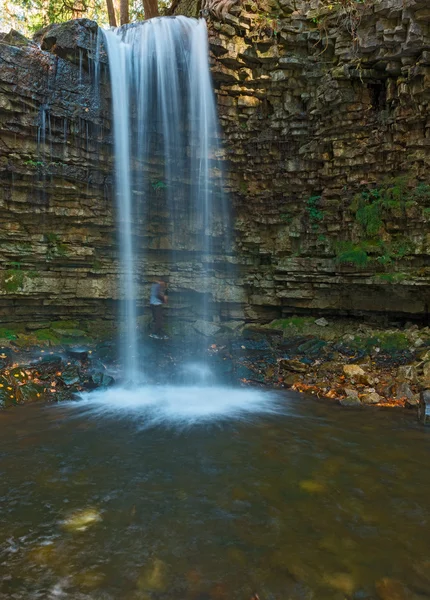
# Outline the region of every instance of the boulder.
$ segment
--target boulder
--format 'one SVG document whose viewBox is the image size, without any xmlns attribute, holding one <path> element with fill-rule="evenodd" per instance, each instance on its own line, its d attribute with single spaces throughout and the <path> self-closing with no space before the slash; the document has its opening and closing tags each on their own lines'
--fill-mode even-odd
<svg viewBox="0 0 430 600">
<path fill-rule="evenodd" d="M 414 394 L 409 385 L 405 382 L 399 382 L 395 387 L 395 397 L 398 399 L 405 398 L 409 399 L 413 398 Z"/>
<path fill-rule="evenodd" d="M 315 324 L 319 326 L 324 327 L 328 326 L 329 322 L 323 317 L 314 321 Z"/>
<path fill-rule="evenodd" d="M 359 398 L 355 396 L 349 396 L 347 397 L 339 400 L 339 402 L 342 406 L 347 407 L 357 407 L 361 406 L 361 402 Z"/>
<path fill-rule="evenodd" d="M 426 425 L 430 424 L 430 389 L 426 389 L 421 392 L 420 395 L 418 410 L 418 417 L 419 421 Z"/>
<path fill-rule="evenodd" d="M 401 381 L 409 381 L 416 384 L 418 380 L 416 368 L 414 365 L 403 365 L 398 368 L 397 375 L 397 379 Z"/>
<path fill-rule="evenodd" d="M 197 320 L 193 325 L 195 330 L 206 337 L 211 337 L 215 335 L 220 331 L 220 327 L 212 322 L 201 320 Z"/>
<path fill-rule="evenodd" d="M 353 382 L 366 385 L 370 385 L 373 381 L 371 379 L 359 365 L 344 365 L 343 370 L 345 376 Z"/>
<path fill-rule="evenodd" d="M 284 358 L 278 360 L 279 369 L 282 373 L 282 371 L 286 371 L 302 373 L 307 372 L 308 368 L 304 363 L 298 360 L 292 359 L 288 359 Z"/>
<path fill-rule="evenodd" d="M 379 394 L 375 392 L 370 392 L 372 393 L 368 393 L 361 396 L 361 400 L 363 404 L 377 404 L 381 402 L 382 398 Z"/>
</svg>

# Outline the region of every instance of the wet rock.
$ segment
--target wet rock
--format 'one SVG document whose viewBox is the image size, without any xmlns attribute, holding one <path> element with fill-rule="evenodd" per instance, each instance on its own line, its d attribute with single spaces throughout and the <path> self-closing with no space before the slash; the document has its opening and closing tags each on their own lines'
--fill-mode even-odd
<svg viewBox="0 0 430 600">
<path fill-rule="evenodd" d="M 372 393 L 368 393 L 361 396 L 361 400 L 363 404 L 377 404 L 381 402 L 382 398 L 379 394 L 375 392 L 370 392 Z"/>
<path fill-rule="evenodd" d="M 35 331 L 43 329 L 49 329 L 52 323 L 48 322 L 39 322 L 37 323 L 27 323 L 25 328 L 29 331 Z"/>
<path fill-rule="evenodd" d="M 418 409 L 418 418 L 422 423 L 427 425 L 430 424 L 430 389 L 426 389 L 428 390 L 424 390 L 420 393 L 420 397 Z"/>
<path fill-rule="evenodd" d="M 408 384 L 404 382 L 399 382 L 395 387 L 395 396 L 398 400 L 399 399 L 403 398 L 412 399 L 414 395 L 414 392 L 413 392 Z"/>
<path fill-rule="evenodd" d="M 85 362 L 87 360 L 88 356 L 88 349 L 79 347 L 70 347 L 72 348 L 68 348 L 66 353 L 67 355 L 68 356 L 81 362 Z"/>
<path fill-rule="evenodd" d="M 314 321 L 315 324 L 319 326 L 324 327 L 328 326 L 329 322 L 323 317 Z"/>
<path fill-rule="evenodd" d="M 8 348 L 6 348 L 2 347 L 1 349 L 0 347 L 0 369 L 7 367 L 13 364 L 13 351 Z"/>
<path fill-rule="evenodd" d="M 345 376 L 354 382 L 366 385 L 370 385 L 373 381 L 371 379 L 360 366 L 353 364 L 349 365 L 344 365 L 343 370 Z"/>
<path fill-rule="evenodd" d="M 320 354 L 321 350 L 328 344 L 324 340 L 312 339 L 298 346 L 298 351 L 305 354 L 309 356 L 316 356 Z"/>
<path fill-rule="evenodd" d="M 355 398 L 359 399 L 358 393 L 356 390 L 349 388 L 345 388 L 344 392 L 346 397 Z"/>
<path fill-rule="evenodd" d="M 107 374 L 103 372 L 98 372 L 91 375 L 90 380 L 94 387 L 101 387 L 103 388 L 112 386 L 115 382 L 114 378 Z"/>
<path fill-rule="evenodd" d="M 83 338 L 87 337 L 87 333 L 85 331 L 77 329 L 55 328 L 54 330 L 56 334 L 67 338 Z"/>
<path fill-rule="evenodd" d="M 38 362 L 37 365 L 41 367 L 44 371 L 53 370 L 57 370 L 61 368 L 63 360 L 61 355 L 55 354 L 44 355 Z"/>
<path fill-rule="evenodd" d="M 231 349 L 233 353 L 246 354 L 264 351 L 268 351 L 271 349 L 268 341 L 264 338 L 246 338 L 231 342 Z"/>
<path fill-rule="evenodd" d="M 10 383 L 6 377 L 0 375 L 0 408 L 7 408 L 11 406 L 16 403 L 15 391 L 14 388 Z"/>
<path fill-rule="evenodd" d="M 240 330 L 245 324 L 245 321 L 227 321 L 222 323 L 222 327 L 227 329 L 233 332 Z"/>
<path fill-rule="evenodd" d="M 397 379 L 401 381 L 409 381 L 413 383 L 417 383 L 418 379 L 416 368 L 414 365 L 405 365 L 399 367 L 397 371 Z"/>
<path fill-rule="evenodd" d="M 44 399 L 46 395 L 46 388 L 42 385 L 33 382 L 29 382 L 23 385 L 22 385 L 17 388 L 17 401 L 21 403 L 27 403 L 40 401 Z"/>
<path fill-rule="evenodd" d="M 66 386 L 70 386 L 80 382 L 80 375 L 78 369 L 75 365 L 69 365 L 63 370 L 61 374 L 60 379 Z"/>
<path fill-rule="evenodd" d="M 416 408 L 419 406 L 420 398 L 420 394 L 416 393 L 418 394 L 414 394 L 412 398 L 406 398 L 405 400 L 405 404 L 406 408 Z"/>
<path fill-rule="evenodd" d="M 409 589 L 401 582 L 397 580 L 389 578 L 383 578 L 377 582 L 375 586 L 378 598 L 381 600 L 412 600 L 412 595 Z"/>
<path fill-rule="evenodd" d="M 347 397 L 339 400 L 339 402 L 342 406 L 347 407 L 357 407 L 361 406 L 361 403 L 359 398 L 354 396 L 349 396 Z"/>
<path fill-rule="evenodd" d="M 219 326 L 211 322 L 202 320 L 197 320 L 193 325 L 194 329 L 199 333 L 206 337 L 210 337 L 216 335 L 221 329 Z"/>
<path fill-rule="evenodd" d="M 308 371 L 308 366 L 299 360 L 282 358 L 278 360 L 279 368 L 280 372 L 285 371 L 304 373 Z"/>
</svg>

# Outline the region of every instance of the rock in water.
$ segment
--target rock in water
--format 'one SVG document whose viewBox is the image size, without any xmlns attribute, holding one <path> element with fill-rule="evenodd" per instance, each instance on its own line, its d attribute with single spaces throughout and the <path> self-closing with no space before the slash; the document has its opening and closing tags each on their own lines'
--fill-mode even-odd
<svg viewBox="0 0 430 600">
<path fill-rule="evenodd" d="M 64 520 L 62 524 L 65 529 L 72 531 L 84 531 L 97 522 L 101 520 L 101 516 L 99 512 L 94 509 L 89 508 L 87 509 L 79 510 L 74 513 Z"/>
<path fill-rule="evenodd" d="M 340 404 L 345 407 L 357 407 L 361 406 L 361 402 L 359 398 L 355 396 L 349 396 L 347 397 L 339 400 Z"/>
<path fill-rule="evenodd" d="M 420 395 L 420 399 L 418 409 L 418 418 L 422 423 L 427 425 L 430 424 L 430 389 L 422 391 Z"/>
<path fill-rule="evenodd" d="M 201 320 L 197 320 L 193 325 L 195 330 L 205 336 L 210 337 L 217 334 L 220 330 L 220 327 L 213 323 L 208 321 Z"/>
</svg>

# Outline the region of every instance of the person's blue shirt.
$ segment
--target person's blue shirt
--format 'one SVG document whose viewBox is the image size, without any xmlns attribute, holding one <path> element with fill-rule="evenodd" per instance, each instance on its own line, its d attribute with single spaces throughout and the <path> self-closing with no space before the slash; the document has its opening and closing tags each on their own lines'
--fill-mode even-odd
<svg viewBox="0 0 430 600">
<path fill-rule="evenodd" d="M 153 305 L 159 305 L 163 304 L 163 302 L 160 298 L 161 294 L 161 287 L 159 283 L 153 283 L 151 287 L 150 304 Z"/>
</svg>

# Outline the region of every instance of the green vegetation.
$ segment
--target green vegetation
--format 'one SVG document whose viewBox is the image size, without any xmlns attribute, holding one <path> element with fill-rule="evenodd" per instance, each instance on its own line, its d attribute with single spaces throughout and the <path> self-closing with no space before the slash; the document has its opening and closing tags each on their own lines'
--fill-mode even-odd
<svg viewBox="0 0 430 600">
<path fill-rule="evenodd" d="M 310 197 L 307 202 L 306 206 L 309 217 L 309 220 L 311 224 L 311 228 L 314 230 L 318 229 L 319 222 L 323 220 L 325 214 L 318 208 L 320 203 L 321 197 L 320 195 L 316 195 Z"/>
<path fill-rule="evenodd" d="M 365 267 L 369 262 L 377 263 L 384 266 L 389 265 L 399 260 L 412 253 L 415 250 L 413 242 L 404 236 L 400 235 L 394 237 L 389 241 L 384 241 L 380 239 L 366 239 L 356 243 L 350 242 L 341 242 L 337 244 L 336 251 L 336 262 L 343 264 L 350 264 L 359 267 Z"/>
<path fill-rule="evenodd" d="M 167 184 L 164 181 L 158 180 L 151 183 L 152 188 L 156 191 L 162 190 L 166 188 L 167 188 Z"/>
<path fill-rule="evenodd" d="M 60 338 L 52 329 L 42 329 L 35 332 L 35 337 L 38 342 L 48 342 L 52 346 L 58 345 L 62 342 Z"/>
<path fill-rule="evenodd" d="M 371 263 L 376 263 L 382 266 L 387 267 L 414 253 L 415 249 L 413 241 L 401 234 L 390 235 L 386 230 L 386 224 L 389 219 L 407 219 L 407 210 L 413 207 L 422 207 L 423 215 L 430 214 L 430 196 L 430 185 L 422 183 L 414 186 L 405 176 L 387 180 L 377 187 L 371 188 L 366 185 L 354 198 L 350 206 L 360 230 L 359 234 L 361 238 L 354 242 L 346 241 L 338 243 L 335 248 L 336 262 L 340 264 L 349 264 L 362 268 Z M 400 273 L 392 272 L 380 277 L 382 281 L 401 282 Z"/>
<path fill-rule="evenodd" d="M 277 329 L 283 329 L 294 328 L 298 330 L 304 330 L 314 322 L 314 318 L 310 317 L 303 317 L 293 316 L 288 318 L 275 320 L 270 323 L 270 328 Z"/>
<path fill-rule="evenodd" d="M 67 255 L 67 246 L 62 243 L 58 235 L 54 233 L 46 233 L 44 237 L 47 244 L 47 249 L 46 254 L 47 260 L 52 260 L 56 258 L 63 257 Z"/>
<path fill-rule="evenodd" d="M 17 336 L 16 332 L 8 328 L 6 328 L 0 327 L 0 339 L 13 340 L 17 339 Z"/>
<path fill-rule="evenodd" d="M 351 206 L 352 211 L 355 213 L 355 217 L 362 229 L 364 234 L 371 237 L 378 235 L 384 226 L 384 221 L 391 216 L 396 217 L 406 216 L 406 209 L 411 207 L 426 200 L 430 201 L 430 187 L 423 184 L 411 188 L 408 179 L 404 177 L 400 177 L 383 183 L 381 186 L 373 188 L 366 188 L 356 195 Z"/>
<path fill-rule="evenodd" d="M 22 270 L 20 263 L 11 263 L 12 268 L 6 270 L 3 274 L 3 287 L 6 292 L 10 293 L 14 293 L 22 289 L 24 284 L 25 275 L 25 271 Z"/>
<path fill-rule="evenodd" d="M 338 246 L 336 257 L 336 262 L 343 264 L 349 264 L 354 265 L 358 267 L 362 267 L 366 266 L 369 261 L 369 256 L 367 251 L 362 245 L 358 244 L 354 244 L 350 242 L 341 242 Z"/>
<path fill-rule="evenodd" d="M 407 279 L 411 276 L 406 273 L 400 272 L 394 272 L 390 273 L 381 273 L 376 275 L 376 278 L 386 283 L 399 283 Z"/>
<path fill-rule="evenodd" d="M 34 167 L 36 168 L 44 166 L 44 162 L 42 161 L 26 160 L 28 161 L 24 161 L 24 164 L 28 166 Z"/>
<path fill-rule="evenodd" d="M 364 350 L 368 353 L 377 348 L 386 353 L 390 353 L 405 350 L 411 345 L 410 341 L 405 333 L 401 332 L 379 332 L 375 335 L 371 336 L 355 336 L 354 340 L 348 343 L 353 350 Z"/>
</svg>

